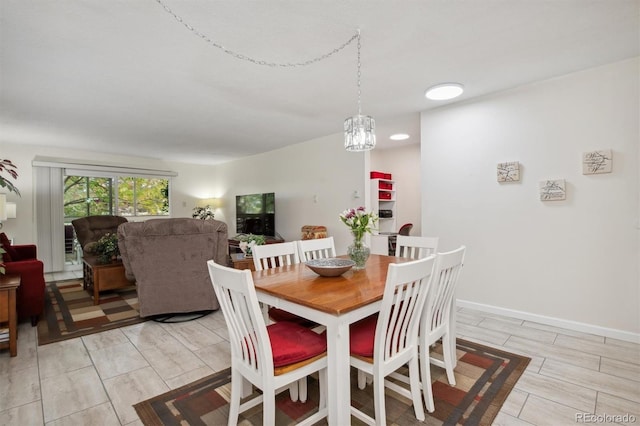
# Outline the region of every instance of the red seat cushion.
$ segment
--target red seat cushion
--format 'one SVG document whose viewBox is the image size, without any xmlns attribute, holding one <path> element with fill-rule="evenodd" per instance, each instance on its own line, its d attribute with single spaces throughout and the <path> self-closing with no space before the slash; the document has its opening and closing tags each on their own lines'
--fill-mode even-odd
<svg viewBox="0 0 640 426">
<path fill-rule="evenodd" d="M 282 321 L 267 326 L 267 330 L 269 335 L 273 355 L 274 367 L 281 367 L 305 360 L 321 354 L 327 350 L 326 337 L 298 324 L 286 321 Z"/>
<path fill-rule="evenodd" d="M 365 357 L 373 357 L 375 333 L 378 317 L 377 313 L 370 316 L 350 325 L 350 353 L 353 355 L 357 355 Z"/>
<path fill-rule="evenodd" d="M 277 308 L 271 307 L 268 312 L 269 316 L 272 320 L 276 322 L 287 321 L 296 323 L 305 327 L 314 327 L 318 325 L 314 322 L 305 318 L 301 317 L 284 310 Z"/>
<path fill-rule="evenodd" d="M 5 252 L 2 256 L 3 257 L 3 261 L 7 262 L 11 262 L 20 260 L 20 256 L 18 252 L 13 248 L 10 241 L 5 233 L 0 233 L 0 243 Z"/>
</svg>

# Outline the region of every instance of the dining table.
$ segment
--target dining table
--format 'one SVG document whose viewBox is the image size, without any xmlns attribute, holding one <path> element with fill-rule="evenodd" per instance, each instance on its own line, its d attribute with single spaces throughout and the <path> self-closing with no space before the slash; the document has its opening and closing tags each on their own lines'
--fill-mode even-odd
<svg viewBox="0 0 640 426">
<path fill-rule="evenodd" d="M 327 404 L 329 425 L 351 425 L 350 412 L 350 367 L 349 328 L 350 324 L 380 311 L 389 264 L 406 262 L 411 260 L 392 256 L 370 255 L 363 270 L 352 269 L 336 277 L 323 277 L 314 272 L 302 263 L 252 272 L 258 300 L 265 304 L 282 309 L 325 326 L 327 339 L 327 370 L 328 384 Z M 348 256 L 337 256 L 344 259 Z"/>
</svg>

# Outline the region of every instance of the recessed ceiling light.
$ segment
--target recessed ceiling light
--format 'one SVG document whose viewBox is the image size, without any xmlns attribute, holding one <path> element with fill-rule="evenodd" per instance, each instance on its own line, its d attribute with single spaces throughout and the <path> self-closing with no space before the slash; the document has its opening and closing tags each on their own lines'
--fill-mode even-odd
<svg viewBox="0 0 640 426">
<path fill-rule="evenodd" d="M 444 83 L 433 86 L 426 91 L 425 95 L 428 99 L 433 100 L 449 100 L 461 95 L 463 92 L 463 85 L 458 83 Z"/>
<path fill-rule="evenodd" d="M 397 133 L 399 134 L 394 134 L 390 136 L 390 139 L 396 141 L 404 140 L 409 139 L 410 136 L 408 134 L 402 133 Z"/>
</svg>

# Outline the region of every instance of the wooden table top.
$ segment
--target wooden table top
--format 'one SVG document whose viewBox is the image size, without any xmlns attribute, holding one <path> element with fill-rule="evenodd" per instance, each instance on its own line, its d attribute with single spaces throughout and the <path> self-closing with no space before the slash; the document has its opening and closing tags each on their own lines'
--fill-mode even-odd
<svg viewBox="0 0 640 426">
<path fill-rule="evenodd" d="M 252 273 L 255 286 L 258 290 L 301 305 L 336 315 L 340 315 L 368 304 L 381 300 L 383 295 L 389 263 L 402 263 L 409 260 L 390 256 L 371 255 L 366 264 L 365 269 L 357 271 L 350 270 L 338 277 L 321 277 L 311 270 L 303 263 L 260 271 L 256 271 Z M 348 256 L 338 256 L 344 259 Z"/>
</svg>

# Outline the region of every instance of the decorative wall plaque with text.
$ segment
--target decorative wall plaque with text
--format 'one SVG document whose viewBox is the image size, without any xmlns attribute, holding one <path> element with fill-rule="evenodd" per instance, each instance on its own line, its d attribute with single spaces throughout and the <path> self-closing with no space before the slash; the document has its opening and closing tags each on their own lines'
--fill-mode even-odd
<svg viewBox="0 0 640 426">
<path fill-rule="evenodd" d="M 556 180 L 547 180 L 539 182 L 540 200 L 543 201 L 551 201 L 564 200 L 566 197 L 566 188 L 564 179 L 560 179 Z"/>
<path fill-rule="evenodd" d="M 515 162 L 498 163 L 497 168 L 497 182 L 515 182 L 520 180 L 520 167 L 519 162 L 515 161 Z"/>
<path fill-rule="evenodd" d="M 597 150 L 583 153 L 583 175 L 592 174 L 612 173 L 612 150 Z"/>
</svg>

